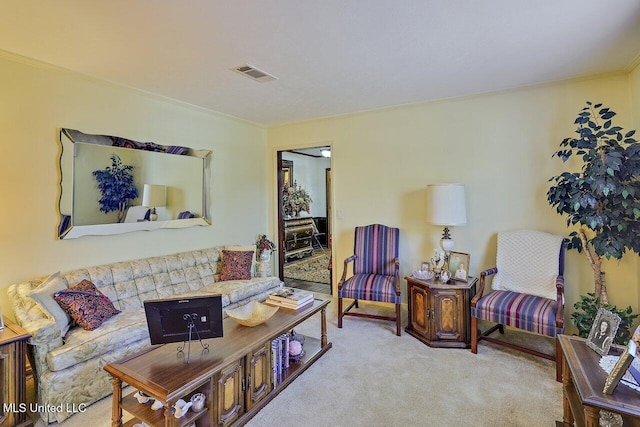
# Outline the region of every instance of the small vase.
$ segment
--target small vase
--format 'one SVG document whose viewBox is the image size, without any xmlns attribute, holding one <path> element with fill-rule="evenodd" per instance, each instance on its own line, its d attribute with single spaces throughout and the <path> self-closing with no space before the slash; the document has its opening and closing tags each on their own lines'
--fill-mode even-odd
<svg viewBox="0 0 640 427">
<path fill-rule="evenodd" d="M 269 262 L 270 260 L 271 254 L 271 250 L 262 250 L 262 252 L 260 254 L 260 261 L 263 262 Z"/>
</svg>

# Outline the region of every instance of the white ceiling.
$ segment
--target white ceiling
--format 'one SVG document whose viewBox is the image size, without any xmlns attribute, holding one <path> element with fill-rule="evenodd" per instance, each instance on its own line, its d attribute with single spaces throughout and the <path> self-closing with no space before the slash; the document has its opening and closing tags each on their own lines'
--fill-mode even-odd
<svg viewBox="0 0 640 427">
<path fill-rule="evenodd" d="M 31 58 L 111 82 L 147 91 L 264 125 L 274 125 L 443 98 L 463 96 L 629 69 L 640 52 L 640 0 L 448 0 L 133 0 L 1 0 L 0 5 L 0 50 Z M 229 69 L 247 62 L 279 78 L 275 82 L 257 83 Z"/>
</svg>

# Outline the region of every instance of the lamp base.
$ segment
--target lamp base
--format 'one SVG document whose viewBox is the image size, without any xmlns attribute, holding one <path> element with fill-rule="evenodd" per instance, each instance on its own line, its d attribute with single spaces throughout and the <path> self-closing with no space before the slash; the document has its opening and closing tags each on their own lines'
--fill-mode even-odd
<svg viewBox="0 0 640 427">
<path fill-rule="evenodd" d="M 158 217 L 158 215 L 156 213 L 156 209 L 154 208 L 152 208 L 150 215 L 150 221 L 157 221 Z"/>
</svg>

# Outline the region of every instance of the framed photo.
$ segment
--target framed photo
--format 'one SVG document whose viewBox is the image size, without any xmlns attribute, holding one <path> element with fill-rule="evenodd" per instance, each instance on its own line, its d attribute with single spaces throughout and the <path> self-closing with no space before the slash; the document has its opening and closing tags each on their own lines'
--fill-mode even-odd
<svg viewBox="0 0 640 427">
<path fill-rule="evenodd" d="M 592 349 L 602 356 L 607 355 L 615 337 L 621 320 L 619 316 L 616 314 L 603 308 L 600 308 L 597 313 L 587 340 L 587 345 Z"/>
<path fill-rule="evenodd" d="M 607 378 L 603 389 L 603 393 L 608 395 L 612 394 L 616 387 L 635 358 L 640 357 L 640 326 L 636 328 L 636 329 L 626 349 L 620 357 Z"/>
<path fill-rule="evenodd" d="M 470 256 L 468 253 L 455 252 L 451 251 L 449 257 L 449 270 L 451 274 L 451 278 L 457 281 L 467 282 L 469 276 L 468 272 Z"/>
</svg>

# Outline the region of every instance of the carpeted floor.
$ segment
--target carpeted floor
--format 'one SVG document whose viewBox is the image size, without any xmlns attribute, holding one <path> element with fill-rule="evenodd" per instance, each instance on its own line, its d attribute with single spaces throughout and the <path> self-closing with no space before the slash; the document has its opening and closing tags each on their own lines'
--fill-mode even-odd
<svg viewBox="0 0 640 427">
<path fill-rule="evenodd" d="M 277 396 L 248 423 L 248 427 L 283 426 L 331 426 L 366 427 L 456 426 L 547 427 L 562 419 L 562 400 L 561 383 L 555 382 L 555 371 L 553 362 L 482 342 L 477 356 L 464 349 L 430 348 L 404 332 L 400 338 L 394 334 L 394 323 L 360 318 L 345 318 L 342 330 L 337 328 L 337 300 L 333 299 L 327 310 L 327 336 L 333 346 L 328 352 Z M 75 415 L 59 426 L 64 427 L 109 427 L 111 414 L 110 396 L 89 407 L 87 412 Z M 296 332 L 319 337 L 320 316 L 315 316 L 296 327 Z M 530 342 L 541 338 L 508 330 L 506 335 Z M 393 310 L 370 305 L 360 309 L 391 314 Z M 553 350 L 553 342 L 542 338 L 536 347 Z"/>
<path fill-rule="evenodd" d="M 316 249 L 313 254 L 309 257 L 289 262 L 284 265 L 284 277 L 289 278 L 321 283 L 330 284 L 330 272 L 328 268 L 330 257 L 330 251 L 327 249 Z"/>
</svg>

